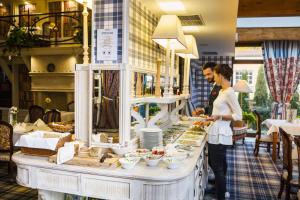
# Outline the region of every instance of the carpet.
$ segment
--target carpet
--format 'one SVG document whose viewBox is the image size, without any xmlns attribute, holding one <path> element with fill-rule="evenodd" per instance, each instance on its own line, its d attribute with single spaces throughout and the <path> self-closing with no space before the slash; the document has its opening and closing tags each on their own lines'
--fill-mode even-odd
<svg viewBox="0 0 300 200">
<path fill-rule="evenodd" d="M 37 198 L 37 190 L 34 190 L 29 188 L 23 187 L 19 185 L 15 182 L 12 182 L 10 177 L 8 176 L 7 169 L 7 164 L 5 163 L 1 163 L 0 166 L 0 200 L 36 200 Z"/>
<path fill-rule="evenodd" d="M 273 162 L 270 154 L 267 152 L 266 148 L 260 148 L 259 156 L 255 157 L 253 154 L 253 151 L 255 143 L 252 138 L 247 138 L 244 145 L 239 143 L 233 148 L 228 147 L 227 152 L 227 160 L 228 164 L 227 179 L 227 190 L 230 194 L 230 199 L 235 200 L 270 200 L 277 199 L 277 195 L 280 187 L 280 178 L 282 166 L 282 159 L 277 159 L 276 163 Z M 207 194 L 204 199 L 209 200 L 213 198 L 214 196 Z M 291 195 L 291 199 L 296 199 L 295 195 Z M 285 192 L 282 193 L 282 200 L 285 196 Z M 208 186 L 211 188 L 211 185 Z"/>
</svg>

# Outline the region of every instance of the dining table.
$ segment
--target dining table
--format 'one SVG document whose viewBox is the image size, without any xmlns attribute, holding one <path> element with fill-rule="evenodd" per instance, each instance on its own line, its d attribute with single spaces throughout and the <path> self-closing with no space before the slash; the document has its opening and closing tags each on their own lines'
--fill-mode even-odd
<svg viewBox="0 0 300 200">
<path fill-rule="evenodd" d="M 261 123 L 265 125 L 269 128 L 268 129 L 267 134 L 272 134 L 273 138 L 272 151 L 272 160 L 275 161 L 276 161 L 276 142 L 278 138 L 279 136 L 280 138 L 279 132 L 279 128 L 282 128 L 284 131 L 292 136 L 300 136 L 300 119 L 292 120 L 294 121 L 289 121 L 281 119 L 266 119 L 266 120 Z M 293 150 L 293 157 L 294 157 L 296 153 L 294 152 L 297 152 Z"/>
</svg>

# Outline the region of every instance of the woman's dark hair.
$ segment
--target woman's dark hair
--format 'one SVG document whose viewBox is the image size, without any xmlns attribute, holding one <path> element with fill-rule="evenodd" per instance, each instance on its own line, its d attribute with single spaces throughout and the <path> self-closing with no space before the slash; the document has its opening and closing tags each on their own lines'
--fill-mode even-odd
<svg viewBox="0 0 300 200">
<path fill-rule="evenodd" d="M 223 77 L 229 81 L 230 81 L 231 77 L 232 77 L 233 71 L 231 67 L 227 64 L 218 64 L 214 69 L 214 70 L 217 74 L 221 74 Z"/>
</svg>

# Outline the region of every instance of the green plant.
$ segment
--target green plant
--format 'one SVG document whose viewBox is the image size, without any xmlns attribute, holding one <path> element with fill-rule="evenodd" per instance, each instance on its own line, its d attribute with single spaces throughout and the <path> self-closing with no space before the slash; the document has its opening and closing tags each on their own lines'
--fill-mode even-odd
<svg viewBox="0 0 300 200">
<path fill-rule="evenodd" d="M 270 98 L 268 98 L 268 95 L 266 83 L 264 72 L 264 71 L 263 67 L 260 67 L 258 73 L 257 79 L 255 87 L 254 99 L 256 107 L 257 106 L 263 106 L 261 107 L 269 106 L 271 103 Z"/>
<path fill-rule="evenodd" d="M 149 113 L 150 116 L 152 116 L 156 114 L 156 113 L 160 111 L 160 108 L 155 104 L 150 104 Z"/>
<path fill-rule="evenodd" d="M 9 52 L 11 54 L 15 54 L 20 55 L 21 48 L 25 48 L 38 47 L 50 46 L 50 41 L 43 40 L 39 38 L 39 36 L 32 34 L 31 35 L 31 30 L 26 27 L 15 27 L 11 30 L 10 31 L 5 43 L 6 43 L 6 48 L 3 49 L 3 53 Z"/>
<path fill-rule="evenodd" d="M 253 126 L 255 126 L 256 120 L 256 118 L 252 112 L 243 112 L 243 122 L 244 120 L 247 124 L 247 128 L 248 126 L 249 128 Z"/>
</svg>

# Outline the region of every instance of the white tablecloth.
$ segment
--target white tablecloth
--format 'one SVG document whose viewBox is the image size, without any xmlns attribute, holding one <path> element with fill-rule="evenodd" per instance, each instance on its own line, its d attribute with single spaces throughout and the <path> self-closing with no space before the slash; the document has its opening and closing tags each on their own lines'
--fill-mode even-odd
<svg viewBox="0 0 300 200">
<path fill-rule="evenodd" d="M 298 120 L 292 121 L 294 122 L 289 122 L 285 120 L 271 119 L 267 119 L 261 123 L 264 124 L 269 128 L 268 133 L 268 134 L 272 134 L 274 132 L 279 132 L 279 128 L 281 128 L 289 134 L 296 136 L 300 136 L 300 121 Z"/>
<path fill-rule="evenodd" d="M 30 123 L 26 123 L 27 126 L 26 127 L 27 130 L 23 132 L 19 132 L 14 129 L 13 132 L 13 145 L 15 145 L 15 144 L 21 136 L 22 135 L 30 133 L 32 131 L 40 130 L 45 131 L 52 131 L 52 129 L 47 126 L 47 125 L 39 127 L 35 126 L 34 125 Z"/>
<path fill-rule="evenodd" d="M 294 120 L 293 122 L 289 122 L 286 120 L 270 119 L 267 119 L 261 123 L 264 124 L 269 128 L 268 133 L 269 134 L 273 134 L 271 133 L 275 132 L 279 133 L 279 128 L 281 128 L 287 133 L 293 136 L 300 136 L 300 121 L 298 120 Z M 298 154 L 297 149 L 295 144 L 293 145 L 292 154 L 292 158 L 294 159 L 298 159 Z"/>
</svg>

